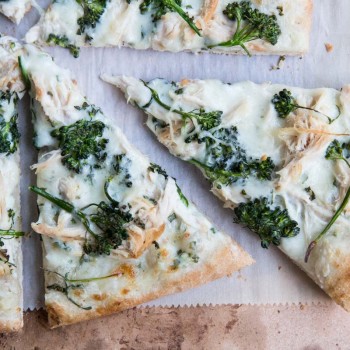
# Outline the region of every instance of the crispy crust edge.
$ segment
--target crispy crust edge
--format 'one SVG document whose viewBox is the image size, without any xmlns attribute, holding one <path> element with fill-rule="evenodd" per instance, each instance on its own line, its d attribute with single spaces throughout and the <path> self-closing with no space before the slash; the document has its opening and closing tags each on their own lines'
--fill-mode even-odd
<svg viewBox="0 0 350 350">
<path fill-rule="evenodd" d="M 54 328 L 96 318 L 125 310 L 154 299 L 167 295 L 183 291 L 231 274 L 241 269 L 254 263 L 252 257 L 239 246 L 233 239 L 231 245 L 230 242 L 220 250 L 208 261 L 193 271 L 189 272 L 177 279 L 173 279 L 166 281 L 156 289 L 143 294 L 137 298 L 124 299 L 119 297 L 110 297 L 106 304 L 102 307 L 98 307 L 90 311 L 86 311 L 75 308 L 69 301 L 63 303 L 57 302 L 46 302 L 46 308 L 48 313 L 49 327 Z"/>
<path fill-rule="evenodd" d="M 331 272 L 324 282 L 323 290 L 339 305 L 347 311 L 350 312 L 350 258 L 347 254 L 342 253 L 338 250 L 336 250 L 332 260 L 330 262 L 331 268 Z"/>
<path fill-rule="evenodd" d="M 0 334 L 3 333 L 17 332 L 21 330 L 23 327 L 23 315 L 21 318 L 9 321 L 3 320 L 0 321 Z"/>
</svg>

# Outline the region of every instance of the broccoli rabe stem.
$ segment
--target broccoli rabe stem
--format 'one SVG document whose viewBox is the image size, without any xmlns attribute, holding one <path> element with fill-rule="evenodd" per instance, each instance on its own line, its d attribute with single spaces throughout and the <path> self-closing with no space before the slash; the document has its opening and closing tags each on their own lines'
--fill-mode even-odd
<svg viewBox="0 0 350 350">
<path fill-rule="evenodd" d="M 331 228 L 345 209 L 350 199 L 350 187 L 349 187 L 341 204 L 327 225 L 323 230 L 309 245 L 306 252 L 304 259 L 305 263 L 307 263 L 311 253 L 318 243 L 327 233 Z M 350 165 L 344 156 L 334 156 L 335 154 L 339 154 L 340 150 L 335 148 L 340 144 L 337 140 L 334 140 L 327 150 L 326 155 L 326 159 L 333 160 L 344 160 L 350 169 Z M 342 148 L 341 151 L 342 154 Z"/>
<path fill-rule="evenodd" d="M 22 57 L 20 56 L 19 55 L 18 60 L 19 68 L 21 72 L 22 78 L 26 88 L 29 90 L 31 87 L 31 82 L 29 76 L 29 75 L 23 64 Z"/>
<path fill-rule="evenodd" d="M 83 225 L 89 233 L 95 237 L 99 236 L 94 232 L 91 230 L 89 221 L 86 215 L 81 211 L 76 209 L 72 204 L 67 202 L 52 195 L 43 189 L 36 186 L 30 186 L 29 189 L 30 190 L 40 196 L 48 200 L 60 208 L 76 217 Z"/>
<path fill-rule="evenodd" d="M 64 275 L 61 274 L 55 271 L 48 270 L 44 270 L 49 273 L 53 273 L 63 279 L 64 285 L 65 286 L 60 286 L 59 284 L 55 284 L 47 286 L 47 289 L 52 290 L 54 290 L 62 293 L 66 296 L 69 301 L 79 308 L 83 309 L 84 310 L 90 310 L 93 308 L 90 306 L 83 306 L 77 302 L 70 296 L 69 291 L 76 288 L 80 288 L 83 286 L 80 284 L 73 284 L 76 283 L 87 283 L 91 282 L 98 281 L 118 276 L 118 274 L 113 274 L 105 276 L 100 277 L 96 277 L 81 279 L 69 279 L 68 276 L 68 272 Z"/>
<path fill-rule="evenodd" d="M 0 236 L 3 237 L 17 238 L 22 237 L 24 236 L 24 232 L 12 230 L 13 229 L 5 230 L 0 229 Z"/>
<path fill-rule="evenodd" d="M 298 105 L 296 99 L 289 90 L 283 89 L 277 94 L 275 94 L 271 102 L 274 106 L 277 113 L 280 118 L 284 119 L 288 117 L 290 113 L 294 112 L 298 109 L 310 110 L 323 116 L 328 119 L 329 124 L 331 124 L 338 119 L 341 113 L 339 106 L 336 106 L 338 110 L 338 114 L 335 118 L 331 118 L 327 115 L 315 109 L 310 107 L 302 106 Z"/>
<path fill-rule="evenodd" d="M 193 29 L 198 36 L 201 36 L 201 34 L 198 27 L 197 27 L 193 21 L 183 9 L 173 0 L 162 0 L 165 6 L 173 10 L 178 13 L 181 18 Z"/>
<path fill-rule="evenodd" d="M 218 169 L 213 169 L 213 168 L 194 159 L 191 159 L 189 162 L 204 170 L 205 173 L 209 180 L 213 182 L 218 181 L 223 184 L 225 185 L 229 183 L 234 181 L 234 179 L 240 179 L 242 176 L 247 175 L 240 172 L 233 172 L 228 170 Z"/>
<path fill-rule="evenodd" d="M 281 31 L 275 15 L 268 15 L 259 11 L 258 9 L 252 9 L 250 1 L 243 1 L 241 2 L 235 2 L 228 4 L 223 12 L 227 17 L 228 19 L 236 22 L 236 28 L 235 32 L 230 40 L 208 46 L 209 49 L 215 47 L 229 47 L 240 46 L 246 52 L 249 57 L 251 55 L 245 44 L 246 43 L 254 40 L 261 39 L 275 46 L 281 33 Z"/>
<path fill-rule="evenodd" d="M 242 17 L 241 11 L 235 11 L 236 15 L 237 27 L 232 39 L 229 40 L 218 44 L 209 45 L 208 48 L 212 48 L 220 46 L 221 47 L 229 47 L 240 46 L 246 52 L 249 57 L 251 57 L 251 54 L 247 48 L 244 44 L 246 42 L 251 41 L 258 38 L 256 34 L 255 32 L 254 34 L 254 28 L 250 26 L 248 26 L 244 27 L 241 31 Z"/>
<path fill-rule="evenodd" d="M 160 98 L 158 92 L 150 87 L 146 82 L 142 81 L 145 86 L 150 90 L 152 96 L 150 101 L 146 105 L 140 108 L 144 109 L 150 105 L 152 99 L 159 105 L 168 111 L 175 113 L 181 116 L 184 121 L 191 120 L 195 119 L 202 128 L 204 130 L 209 130 L 220 125 L 222 115 L 222 111 L 218 111 L 206 112 L 200 108 L 198 111 L 194 110 L 189 112 L 187 112 L 177 109 L 173 109 L 168 105 L 163 102 Z"/>
<path fill-rule="evenodd" d="M 311 242 L 308 247 L 305 256 L 305 263 L 307 263 L 310 255 L 312 251 L 316 246 L 320 240 L 324 237 L 334 224 L 342 213 L 346 207 L 349 201 L 350 197 L 350 187 L 349 187 L 343 200 L 343 201 L 332 218 L 322 232 L 318 235 L 316 239 Z"/>
<path fill-rule="evenodd" d="M 109 185 L 105 186 L 105 195 L 111 201 L 108 203 L 102 201 L 98 204 L 92 203 L 82 208 L 77 209 L 71 204 L 59 198 L 53 196 L 41 188 L 32 185 L 29 189 L 35 193 L 43 197 L 63 210 L 69 213 L 75 218 L 80 221 L 87 231 L 92 235 L 93 239 L 86 239 L 83 248 L 84 253 L 88 255 L 109 255 L 113 249 L 117 249 L 123 242 L 123 241 L 128 239 L 128 233 L 125 225 L 129 222 L 133 220 L 133 218 L 129 211 L 120 210 L 117 202 L 111 198 L 107 191 Z M 84 210 L 91 207 L 95 207 L 97 209 L 92 213 L 84 213 Z M 99 235 L 91 229 L 91 225 L 95 225 L 99 230 Z M 106 183 L 109 184 L 110 180 L 109 178 Z"/>
<path fill-rule="evenodd" d="M 191 19 L 188 14 L 182 9 L 180 0 L 144 0 L 139 6 L 141 14 L 146 13 L 152 6 L 153 13 L 152 17 L 154 22 L 160 20 L 163 15 L 170 11 L 176 12 L 194 31 L 198 36 L 201 36 L 200 30 L 195 24 L 192 17 Z"/>
</svg>

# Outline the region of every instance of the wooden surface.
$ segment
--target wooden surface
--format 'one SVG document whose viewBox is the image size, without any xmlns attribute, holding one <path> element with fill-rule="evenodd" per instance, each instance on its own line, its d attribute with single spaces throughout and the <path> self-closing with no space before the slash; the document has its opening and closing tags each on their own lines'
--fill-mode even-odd
<svg viewBox="0 0 350 350">
<path fill-rule="evenodd" d="M 212 350 L 221 349 L 233 350 L 238 349 L 242 350 L 289 349 L 315 350 L 350 349 L 350 315 L 334 304 L 328 306 L 261 306 L 237 305 L 179 308 L 154 308 L 132 309 L 115 315 L 92 321 L 52 330 L 47 329 L 45 311 L 30 312 L 25 315 L 25 328 L 20 334 L 0 335 L 0 349 L 33 349 L 37 350 L 50 349 L 73 349 L 106 350 L 113 349 L 133 350 L 164 349 L 208 349 Z"/>
</svg>

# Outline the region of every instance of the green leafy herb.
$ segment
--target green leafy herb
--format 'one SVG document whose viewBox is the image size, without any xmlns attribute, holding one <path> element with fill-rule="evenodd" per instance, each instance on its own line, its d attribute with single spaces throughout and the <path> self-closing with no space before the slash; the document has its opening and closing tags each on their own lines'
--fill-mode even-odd
<svg viewBox="0 0 350 350">
<path fill-rule="evenodd" d="M 241 203 L 234 209 L 235 217 L 234 222 L 239 223 L 246 226 L 260 237 L 261 241 L 261 246 L 267 249 L 272 242 L 276 246 L 280 245 L 282 238 L 288 238 L 293 237 L 299 234 L 300 230 L 296 221 L 292 220 L 289 215 L 287 209 L 282 210 L 280 207 L 270 208 L 267 198 L 263 198 L 258 198 L 245 203 Z"/>
<path fill-rule="evenodd" d="M 93 308 L 90 306 L 84 306 L 75 301 L 70 295 L 70 291 L 76 289 L 83 289 L 84 284 L 96 281 L 98 281 L 118 276 L 118 274 L 112 274 L 107 276 L 87 278 L 83 279 L 72 279 L 68 278 L 68 273 L 63 275 L 55 271 L 45 270 L 48 273 L 52 273 L 58 275 L 62 279 L 63 285 L 58 284 L 54 284 L 47 286 L 47 289 L 57 291 L 62 293 L 66 296 L 69 301 L 79 308 L 85 310 L 90 310 Z"/>
<path fill-rule="evenodd" d="M 0 91 L 0 153 L 6 153 L 7 156 L 14 153 L 17 151 L 19 142 L 20 134 L 18 130 L 17 122 L 18 116 L 16 109 L 18 102 L 18 97 L 16 92 L 12 92 L 8 90 L 9 91 Z M 13 103 L 14 112 L 8 121 L 5 120 L 6 110 Z"/>
<path fill-rule="evenodd" d="M 242 1 L 241 3 L 235 2 L 228 4 L 223 13 L 231 20 L 236 22 L 236 29 L 234 35 L 230 40 L 216 44 L 208 46 L 208 48 L 218 47 L 216 46 L 226 47 L 240 46 L 250 57 L 251 55 L 245 44 L 251 41 L 259 39 L 266 41 L 273 45 L 277 43 L 278 39 L 281 34 L 281 30 L 278 23 L 275 15 L 268 15 L 261 12 L 257 9 L 252 9 L 250 1 Z"/>
<path fill-rule="evenodd" d="M 20 57 L 19 55 L 18 59 L 19 69 L 20 69 L 22 78 L 26 88 L 27 89 L 29 90 L 31 87 L 31 83 L 28 72 L 24 66 L 21 55 Z"/>
<path fill-rule="evenodd" d="M 140 6 L 140 11 L 142 15 L 150 10 L 153 12 L 152 16 L 153 22 L 157 22 L 164 15 L 168 12 L 176 12 L 195 32 L 199 36 L 201 36 L 200 30 L 195 24 L 192 17 L 191 19 L 187 12 L 182 9 L 181 4 L 181 0 L 144 0 Z"/>
<path fill-rule="evenodd" d="M 80 209 L 76 209 L 72 204 L 59 198 L 53 196 L 42 188 L 39 188 L 35 186 L 30 186 L 29 189 L 38 195 L 43 197 L 63 210 L 73 215 L 76 220 L 82 223 L 86 230 L 93 237 L 90 239 L 86 239 L 83 249 L 86 254 L 91 255 L 109 255 L 111 250 L 118 248 L 122 243 L 122 242 L 128 238 L 128 234 L 125 225 L 133 219 L 132 215 L 127 211 L 119 209 L 119 204 L 108 194 L 108 187 L 109 181 L 107 181 L 104 188 L 105 194 L 109 202 L 105 202 L 103 201 L 98 204 L 92 203 Z M 86 210 L 92 207 L 97 209 L 92 213 L 85 213 Z M 99 230 L 99 233 L 95 232 L 91 227 L 93 223 Z"/>
<path fill-rule="evenodd" d="M 182 192 L 179 186 L 176 183 L 177 191 L 177 192 L 181 200 L 187 208 L 189 206 L 189 202 L 188 200 Z"/>
<path fill-rule="evenodd" d="M 8 219 L 9 217 L 11 223 L 9 229 L 0 229 L 0 247 L 3 247 L 4 245 L 4 240 L 10 239 L 17 238 L 24 236 L 24 232 L 14 230 L 13 228 L 14 224 L 15 212 L 11 209 L 9 209 L 8 212 Z"/>
<path fill-rule="evenodd" d="M 320 240 L 324 237 L 334 224 L 342 213 L 346 207 L 350 199 L 350 186 L 346 193 L 342 202 L 329 222 L 323 230 L 309 245 L 306 251 L 304 260 L 306 264 L 309 258 L 312 251 L 317 245 Z M 348 162 L 344 153 L 350 149 L 350 144 L 343 144 L 341 147 L 339 141 L 334 140 L 327 149 L 326 153 L 325 158 L 329 160 L 343 160 L 347 165 L 350 169 L 350 163 Z"/>
<path fill-rule="evenodd" d="M 338 140 L 334 140 L 329 146 L 326 151 L 325 159 L 330 160 L 343 160 L 350 168 L 350 164 L 348 160 L 347 161 L 349 151 L 350 149 L 350 144 L 343 143 L 342 146 Z"/>
<path fill-rule="evenodd" d="M 169 178 L 168 177 L 168 176 L 165 170 L 158 165 L 154 163 L 150 163 L 150 165 L 148 169 L 148 170 L 152 172 L 157 173 L 164 176 L 165 179 Z"/>
<path fill-rule="evenodd" d="M 287 90 L 288 89 L 284 89 L 277 94 L 275 94 L 271 102 L 272 102 L 277 112 L 279 117 L 284 119 L 290 115 L 290 113 L 294 112 L 298 109 L 302 109 L 309 110 L 315 112 L 324 116 L 328 119 L 329 124 L 333 123 L 334 121 L 338 119 L 341 113 L 339 107 L 337 106 L 338 111 L 338 115 L 333 119 L 315 109 L 298 105 L 296 99 L 292 95 L 291 91 Z"/>
<path fill-rule="evenodd" d="M 79 36 L 85 33 L 87 29 L 91 28 L 95 28 L 106 8 L 107 0 L 76 0 L 78 4 L 82 7 L 84 12 L 82 17 L 79 18 L 77 22 L 79 26 L 77 33 Z M 86 35 L 86 40 L 89 41 L 92 39 L 90 36 Z"/>
<path fill-rule="evenodd" d="M 80 49 L 76 46 L 70 43 L 68 38 L 65 35 L 61 36 L 50 33 L 47 39 L 47 43 L 60 46 L 60 47 L 68 49 L 71 54 L 76 58 L 80 56 L 79 55 Z"/>
<path fill-rule="evenodd" d="M 159 96 L 157 91 L 153 89 L 145 82 L 143 82 L 146 87 L 151 91 L 151 99 L 146 105 L 142 107 L 143 109 L 149 106 L 153 100 L 159 105 L 168 111 L 171 111 L 176 114 L 180 115 L 185 122 L 189 120 L 193 122 L 196 121 L 200 126 L 202 130 L 209 130 L 216 127 L 220 125 L 222 115 L 222 111 L 215 111 L 207 112 L 202 108 L 194 110 L 187 112 L 177 109 L 173 109 L 168 105 L 161 100 Z"/>
<path fill-rule="evenodd" d="M 73 124 L 56 129 L 51 132 L 52 136 L 58 139 L 60 147 L 62 151 L 62 162 L 68 169 L 80 174 L 84 167 L 89 164 L 90 158 L 93 157 L 95 161 L 94 167 L 99 168 L 101 163 L 106 159 L 107 154 L 105 150 L 108 140 L 102 137 L 105 125 L 102 121 L 80 120 Z"/>
<path fill-rule="evenodd" d="M 129 168 L 131 161 L 125 154 L 120 154 L 115 156 L 115 162 L 113 165 L 114 171 L 115 169 L 117 177 L 122 177 L 122 182 L 121 180 L 120 184 L 124 184 L 126 187 L 131 188 L 133 184 L 131 180 L 131 175 L 129 171 Z"/>
<path fill-rule="evenodd" d="M 198 137 L 198 143 L 205 143 L 206 147 L 206 156 L 204 161 L 199 161 L 193 158 L 190 162 L 201 168 L 211 182 L 215 182 L 222 185 L 229 185 L 241 179 L 245 179 L 254 174 L 260 180 L 271 180 L 275 166 L 272 160 L 268 157 L 263 160 L 254 159 L 247 157 L 246 152 L 239 143 L 237 137 L 237 127 L 223 128 L 213 131 L 209 137 L 207 132 L 204 137 Z"/>
</svg>

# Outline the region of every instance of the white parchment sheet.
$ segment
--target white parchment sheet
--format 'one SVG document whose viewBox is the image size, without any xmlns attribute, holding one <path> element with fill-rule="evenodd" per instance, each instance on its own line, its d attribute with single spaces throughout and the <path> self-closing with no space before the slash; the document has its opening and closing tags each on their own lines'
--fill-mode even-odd
<svg viewBox="0 0 350 350">
<path fill-rule="evenodd" d="M 232 83 L 244 80 L 251 80 L 259 83 L 269 81 L 304 87 L 328 87 L 339 88 L 350 82 L 350 0 L 315 0 L 315 6 L 310 53 L 304 57 L 287 58 L 284 67 L 276 72 L 269 68 L 277 63 L 278 57 L 234 57 L 204 54 L 196 55 L 185 53 L 176 54 L 113 48 L 105 49 L 82 49 L 79 59 L 74 59 L 67 51 L 57 48 L 49 50 L 54 56 L 58 64 L 71 70 L 81 88 L 92 102 L 102 107 L 106 115 L 110 116 L 125 133 L 131 142 L 164 168 L 177 179 L 184 192 L 218 227 L 234 237 L 256 260 L 256 264 L 243 270 L 239 275 L 222 279 L 201 287 L 154 301 L 147 305 L 186 305 L 240 303 L 262 304 L 285 303 L 329 303 L 329 299 L 308 277 L 296 267 L 275 247 L 265 250 L 261 248 L 259 239 L 252 233 L 232 223 L 232 211 L 222 208 L 222 203 L 209 192 L 209 185 L 195 168 L 173 157 L 159 144 L 144 125 L 145 117 L 141 112 L 126 103 L 124 98 L 118 90 L 99 79 L 100 73 L 133 75 L 148 80 L 159 77 L 175 80 L 183 78 L 216 78 Z M 22 136 L 21 147 L 23 176 L 21 185 L 22 201 L 22 212 L 24 229 L 30 232 L 30 222 L 37 218 L 35 199 L 27 190 L 28 185 L 35 182 L 35 177 L 29 170 L 29 165 L 36 161 L 36 152 L 31 145 L 32 129 L 27 97 L 22 102 L 22 111 L 20 118 Z M 24 300 L 25 308 L 37 308 L 43 305 L 43 282 L 41 266 L 41 251 L 38 236 L 32 232 L 32 237 L 24 241 Z M 18 38 L 23 37 L 28 28 L 38 20 L 38 13 L 33 9 L 17 28 L 6 19 L 0 17 L 0 31 Z M 325 49 L 325 43 L 334 44 L 334 51 L 328 54 Z M 49 1 L 43 0 L 38 3 L 45 6 Z"/>
</svg>

